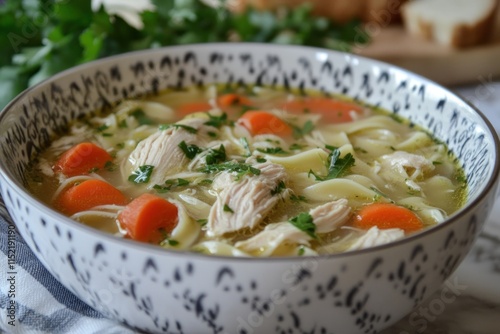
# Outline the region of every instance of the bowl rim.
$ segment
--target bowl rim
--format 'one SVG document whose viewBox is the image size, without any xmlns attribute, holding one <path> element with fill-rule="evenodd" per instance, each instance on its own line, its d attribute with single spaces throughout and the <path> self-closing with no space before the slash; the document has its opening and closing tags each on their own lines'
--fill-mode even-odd
<svg viewBox="0 0 500 334">
<path fill-rule="evenodd" d="M 162 256 L 175 256 L 212 261 L 224 260 L 234 262 L 292 262 L 310 260 L 324 260 L 341 259 L 371 253 L 372 254 L 425 238 L 457 222 L 461 216 L 469 214 L 486 196 L 495 196 L 500 199 L 500 194 L 491 194 L 498 185 L 500 177 L 500 142 L 499 137 L 489 119 L 475 106 L 466 99 L 442 85 L 436 82 L 404 68 L 382 61 L 348 52 L 301 45 L 286 45 L 251 42 L 218 42 L 167 46 L 152 49 L 132 51 L 95 60 L 66 69 L 22 91 L 0 111 L 0 124 L 7 115 L 9 110 L 14 109 L 18 102 L 35 90 L 68 76 L 75 72 L 82 72 L 86 69 L 132 57 L 157 53 L 166 53 L 170 50 L 179 50 L 191 48 L 220 50 L 226 48 L 234 50 L 251 46 L 281 52 L 286 49 L 293 50 L 305 50 L 311 52 L 324 52 L 357 59 L 361 62 L 380 66 L 403 73 L 423 83 L 432 85 L 442 90 L 449 96 L 455 97 L 476 114 L 484 123 L 487 134 L 491 136 L 496 157 L 491 176 L 481 192 L 471 201 L 448 217 L 444 222 L 398 240 L 364 249 L 337 253 L 308 256 L 264 257 L 249 257 L 207 254 L 185 250 L 166 249 L 158 246 L 127 239 L 117 237 L 111 234 L 78 222 L 51 208 L 40 200 L 36 198 L 4 168 L 4 162 L 0 160 L 0 176 L 17 194 L 39 210 L 52 217 L 59 223 L 64 223 L 75 229 L 80 230 L 85 233 L 129 249 L 137 249 Z M 4 203 L 9 210 L 17 210 Z"/>
</svg>

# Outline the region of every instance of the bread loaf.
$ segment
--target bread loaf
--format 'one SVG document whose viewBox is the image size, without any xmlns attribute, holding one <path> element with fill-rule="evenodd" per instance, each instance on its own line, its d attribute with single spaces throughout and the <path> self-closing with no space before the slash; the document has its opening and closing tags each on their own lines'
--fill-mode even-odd
<svg viewBox="0 0 500 334">
<path fill-rule="evenodd" d="M 410 33 L 446 46 L 457 48 L 463 48 L 473 46 L 488 41 L 493 30 L 496 17 L 497 0 L 415 0 L 407 3 L 401 8 L 405 29 Z"/>
</svg>

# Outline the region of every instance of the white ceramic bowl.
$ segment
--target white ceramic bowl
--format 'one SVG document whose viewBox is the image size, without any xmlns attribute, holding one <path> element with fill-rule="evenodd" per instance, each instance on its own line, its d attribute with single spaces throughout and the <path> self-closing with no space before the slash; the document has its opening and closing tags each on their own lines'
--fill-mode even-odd
<svg viewBox="0 0 500 334">
<path fill-rule="evenodd" d="M 487 120 L 476 110 L 451 92 L 421 77 L 390 65 L 352 55 L 313 48 L 254 44 L 207 44 L 166 48 L 122 55 L 86 64 L 61 73 L 18 96 L 0 115 L 0 162 L 2 195 L 21 234 L 45 266 L 61 283 L 87 303 L 105 315 L 147 332 L 192 333 L 374 333 L 398 321 L 440 286 L 461 262 L 473 243 L 491 209 L 499 176 L 498 139 Z M 167 87 L 183 87 L 213 82 L 226 83 L 230 85 L 260 84 L 311 89 L 343 94 L 389 110 L 427 128 L 454 151 L 465 168 L 469 184 L 469 198 L 465 207 L 440 225 L 400 241 L 366 250 L 329 256 L 259 259 L 220 257 L 170 251 L 133 241 L 120 239 L 77 223 L 47 207 L 28 193 L 24 186 L 24 172 L 31 158 L 46 147 L 53 136 L 62 132 L 71 120 L 124 98 L 158 91 Z"/>
</svg>

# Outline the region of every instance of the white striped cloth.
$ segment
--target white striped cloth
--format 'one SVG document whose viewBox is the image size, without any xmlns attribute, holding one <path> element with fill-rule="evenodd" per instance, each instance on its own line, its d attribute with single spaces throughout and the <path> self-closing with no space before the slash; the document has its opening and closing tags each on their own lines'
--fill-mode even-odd
<svg viewBox="0 0 500 334">
<path fill-rule="evenodd" d="M 69 333 L 74 334 L 124 334 L 135 333 L 134 331 L 112 320 L 106 318 L 79 299 L 56 280 L 37 259 L 21 237 L 13 227 L 13 224 L 0 197 L 0 270 L 1 274 L 0 279 L 0 333 L 55 334 Z M 10 270 L 8 260 L 8 230 L 15 230 L 15 253 L 14 276 L 15 280 L 12 289 L 8 279 Z"/>
</svg>

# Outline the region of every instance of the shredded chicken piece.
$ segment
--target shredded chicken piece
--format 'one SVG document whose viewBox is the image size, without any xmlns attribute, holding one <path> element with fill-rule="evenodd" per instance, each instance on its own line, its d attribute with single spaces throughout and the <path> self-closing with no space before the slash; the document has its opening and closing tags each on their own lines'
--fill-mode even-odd
<svg viewBox="0 0 500 334">
<path fill-rule="evenodd" d="M 288 222 L 281 222 L 268 225 L 265 229 L 256 235 L 244 241 L 236 243 L 236 247 L 244 251 L 251 253 L 259 252 L 259 256 L 269 256 L 281 245 L 285 243 L 303 245 L 309 246 L 309 242 L 313 237 Z M 328 233 L 333 231 L 345 223 L 349 218 L 351 210 L 346 199 L 340 199 L 340 200 L 329 202 L 310 210 L 309 213 L 313 218 L 313 222 L 316 226 L 316 233 Z"/>
<path fill-rule="evenodd" d="M 144 165 L 152 165 L 154 168 L 150 180 L 150 185 L 161 184 L 165 181 L 166 176 L 177 171 L 188 162 L 188 159 L 183 151 L 179 148 L 179 144 L 184 141 L 188 145 L 196 144 L 201 147 L 205 142 L 205 136 L 199 132 L 206 120 L 202 119 L 189 119 L 179 123 L 198 129 L 198 133 L 192 133 L 182 128 L 172 127 L 168 129 L 158 131 L 141 141 L 130 155 L 128 161 L 131 167 L 129 173 Z"/>
<path fill-rule="evenodd" d="M 331 232 L 346 222 L 350 216 L 351 210 L 346 199 L 339 199 L 339 200 L 326 203 L 310 210 L 309 213 L 312 216 L 314 224 L 316 225 L 316 233 L 326 233 Z"/>
<path fill-rule="evenodd" d="M 267 225 L 265 229 L 251 238 L 236 243 L 234 246 L 248 253 L 254 253 L 259 252 L 259 256 L 269 256 L 281 245 L 285 243 L 294 243 L 309 246 L 309 242 L 312 238 L 306 233 L 297 228 L 288 222 L 281 222 Z"/>
<path fill-rule="evenodd" d="M 226 172 L 221 172 L 216 178 L 213 183 L 213 188 L 220 191 L 214 204 L 211 209 L 208 219 L 207 227 L 210 234 L 217 236 L 247 228 L 251 229 L 257 226 L 266 215 L 275 205 L 281 199 L 278 194 L 273 195 L 272 191 L 277 187 L 280 181 L 285 181 L 287 177 L 284 167 L 280 165 L 267 162 L 259 164 L 253 166 L 262 172 L 258 175 L 246 177 L 236 182 L 232 173 Z"/>
<path fill-rule="evenodd" d="M 372 226 L 366 233 L 360 237 L 347 249 L 348 251 L 357 250 L 363 249 L 385 244 L 403 238 L 405 234 L 403 230 L 398 228 L 386 229 L 380 229 L 376 226 Z"/>
<path fill-rule="evenodd" d="M 402 151 L 398 151 L 381 157 L 381 167 L 384 169 L 396 170 L 398 174 L 403 175 L 413 180 L 417 179 L 420 176 L 425 172 L 432 171 L 435 167 L 431 161 L 422 156 Z"/>
</svg>

